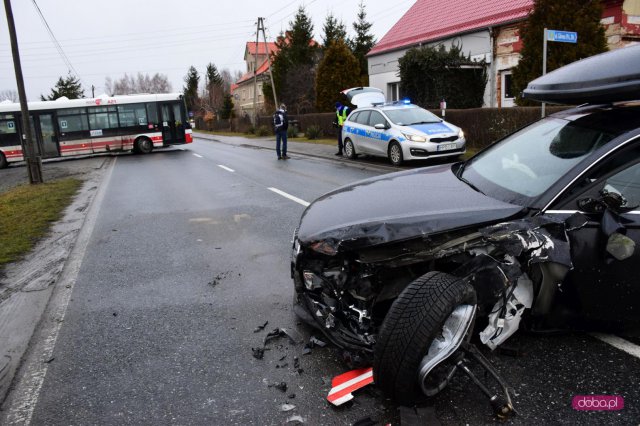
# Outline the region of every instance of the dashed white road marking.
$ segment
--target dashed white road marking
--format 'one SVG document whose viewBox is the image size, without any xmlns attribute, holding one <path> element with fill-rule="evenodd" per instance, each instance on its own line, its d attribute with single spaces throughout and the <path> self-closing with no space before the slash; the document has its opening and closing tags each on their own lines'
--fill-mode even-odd
<svg viewBox="0 0 640 426">
<path fill-rule="evenodd" d="M 217 165 L 221 168 L 230 172 L 235 172 L 235 170 L 230 168 L 223 165 Z"/>
<path fill-rule="evenodd" d="M 610 345 L 635 357 L 640 359 L 640 346 L 614 335 L 603 334 L 599 333 L 591 333 L 592 336 Z"/>
<path fill-rule="evenodd" d="M 199 158 L 203 158 L 204 157 L 198 154 L 194 153 L 193 154 L 193 155 Z"/>
<path fill-rule="evenodd" d="M 304 206 L 309 206 L 310 203 L 294 196 L 287 193 L 276 188 L 270 187 L 268 189 L 271 191 L 291 200 Z"/>
</svg>

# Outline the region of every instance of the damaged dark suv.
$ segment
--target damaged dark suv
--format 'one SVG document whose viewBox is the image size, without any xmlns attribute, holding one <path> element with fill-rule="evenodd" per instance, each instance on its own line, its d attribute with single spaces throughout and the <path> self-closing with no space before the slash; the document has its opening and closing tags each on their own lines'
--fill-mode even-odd
<svg viewBox="0 0 640 426">
<path fill-rule="evenodd" d="M 498 415 L 508 415 L 513 410 L 505 382 L 475 347 L 476 340 L 494 350 L 522 325 L 535 330 L 566 328 L 622 328 L 640 325 L 640 249 L 640 152 L 640 101 L 640 49 L 637 45 L 599 55 L 568 65 L 529 84 L 524 96 L 541 101 L 585 105 L 547 117 L 495 143 L 466 162 L 429 167 L 380 176 L 337 189 L 317 199 L 305 211 L 294 237 L 291 271 L 295 289 L 295 313 L 319 329 L 346 354 L 352 364 L 373 365 L 374 380 L 387 396 L 402 404 L 412 403 L 421 395 L 433 396 L 444 388 L 457 370 L 475 378 L 466 364 L 476 361 L 495 378 L 504 392 L 500 395 L 483 388 Z"/>
</svg>

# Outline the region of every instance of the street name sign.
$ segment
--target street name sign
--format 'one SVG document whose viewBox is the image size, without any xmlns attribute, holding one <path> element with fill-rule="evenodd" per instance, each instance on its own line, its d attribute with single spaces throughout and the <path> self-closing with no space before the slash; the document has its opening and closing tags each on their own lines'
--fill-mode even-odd
<svg viewBox="0 0 640 426">
<path fill-rule="evenodd" d="M 566 31 L 554 30 L 547 30 L 547 40 L 550 41 L 558 42 L 573 43 L 577 43 L 578 36 L 577 32 Z"/>
</svg>

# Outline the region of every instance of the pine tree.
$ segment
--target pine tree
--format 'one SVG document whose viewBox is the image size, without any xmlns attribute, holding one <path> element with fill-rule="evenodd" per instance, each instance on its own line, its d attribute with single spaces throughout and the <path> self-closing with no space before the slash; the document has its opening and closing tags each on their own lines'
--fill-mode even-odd
<svg viewBox="0 0 640 426">
<path fill-rule="evenodd" d="M 209 86 L 210 85 L 215 85 L 220 86 L 223 84 L 223 80 L 217 68 L 213 63 L 208 63 L 206 73 Z"/>
<path fill-rule="evenodd" d="M 350 41 L 350 46 L 353 53 L 358 60 L 360 65 L 362 85 L 364 86 L 368 86 L 368 64 L 366 56 L 367 54 L 376 43 L 375 37 L 370 32 L 372 24 L 366 21 L 366 15 L 365 6 L 362 0 L 361 0 L 357 17 L 357 21 L 353 23 L 353 27 L 356 33 L 356 35 L 354 39 Z"/>
<path fill-rule="evenodd" d="M 320 111 L 325 112 L 333 110 L 335 102 L 340 100 L 340 92 L 345 89 L 358 86 L 360 83 L 360 70 L 358 61 L 350 50 L 343 39 L 339 39 L 332 42 L 325 54 L 318 67 L 315 86 L 316 94 L 316 108 Z"/>
<path fill-rule="evenodd" d="M 319 48 L 313 38 L 313 25 L 306 13 L 304 7 L 300 7 L 293 21 L 288 24 L 292 27 L 276 40 L 277 52 L 273 58 L 272 71 L 279 100 L 287 104 L 290 112 L 295 111 L 299 113 L 312 111 L 314 104 L 314 86 L 316 62 L 318 58 Z M 273 102 L 271 90 L 271 84 L 263 84 L 263 94 L 268 101 Z"/>
<path fill-rule="evenodd" d="M 202 100 L 203 107 L 210 112 L 216 112 L 222 107 L 224 99 L 224 81 L 217 68 L 213 63 L 208 63 L 206 73 L 207 81 L 207 85 L 206 89 L 207 93 L 206 99 Z"/>
<path fill-rule="evenodd" d="M 54 100 L 64 96 L 70 99 L 75 99 L 84 98 L 84 91 L 78 78 L 73 76 L 70 73 L 66 78 L 60 77 L 56 84 L 54 88 L 53 87 L 49 96 L 45 97 L 41 94 L 41 100 Z"/>
<path fill-rule="evenodd" d="M 518 105 L 537 105 L 539 104 L 521 98 L 521 93 L 526 87 L 529 82 L 542 75 L 543 41 L 543 34 L 544 28 L 559 30 L 573 31 L 578 33 L 578 40 L 576 44 L 569 43 L 547 42 L 547 73 L 575 61 L 607 50 L 607 46 L 604 29 L 600 22 L 602 15 L 602 6 L 599 0 L 568 0 L 560 2 L 556 0 L 534 0 L 534 7 L 527 22 L 520 27 L 520 34 L 523 40 L 522 58 L 513 70 L 513 90 L 516 95 L 516 101 Z"/>
<path fill-rule="evenodd" d="M 232 97 L 229 93 L 224 96 L 224 100 L 222 106 L 220 110 L 220 118 L 225 119 L 227 119 L 232 118 L 233 114 L 233 109 L 234 105 L 233 102 Z"/>
<path fill-rule="evenodd" d="M 325 50 L 329 48 L 331 44 L 331 42 L 339 40 L 346 41 L 346 26 L 342 21 L 338 22 L 336 18 L 330 13 L 327 17 L 323 29 L 324 34 L 323 41 L 323 49 Z"/>
<path fill-rule="evenodd" d="M 199 103 L 198 92 L 198 88 L 200 77 L 195 67 L 191 66 L 190 67 L 187 74 L 184 79 L 186 85 L 183 89 L 184 96 L 188 111 L 194 111 L 197 107 Z"/>
</svg>

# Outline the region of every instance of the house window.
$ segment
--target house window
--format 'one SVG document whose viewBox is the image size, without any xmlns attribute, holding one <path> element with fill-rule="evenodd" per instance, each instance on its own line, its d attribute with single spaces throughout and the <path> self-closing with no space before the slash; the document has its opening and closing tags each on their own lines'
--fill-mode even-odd
<svg viewBox="0 0 640 426">
<path fill-rule="evenodd" d="M 400 85 L 399 81 L 394 83 L 388 83 L 387 86 L 387 100 L 391 102 L 400 100 Z"/>
<path fill-rule="evenodd" d="M 501 72 L 500 79 L 500 96 L 501 94 L 500 105 L 502 107 L 511 107 L 515 105 L 515 95 L 513 91 L 512 80 L 512 76 L 511 71 Z"/>
<path fill-rule="evenodd" d="M 504 98 L 507 99 L 513 99 L 514 97 L 512 90 L 512 75 L 510 72 L 504 74 Z"/>
</svg>

